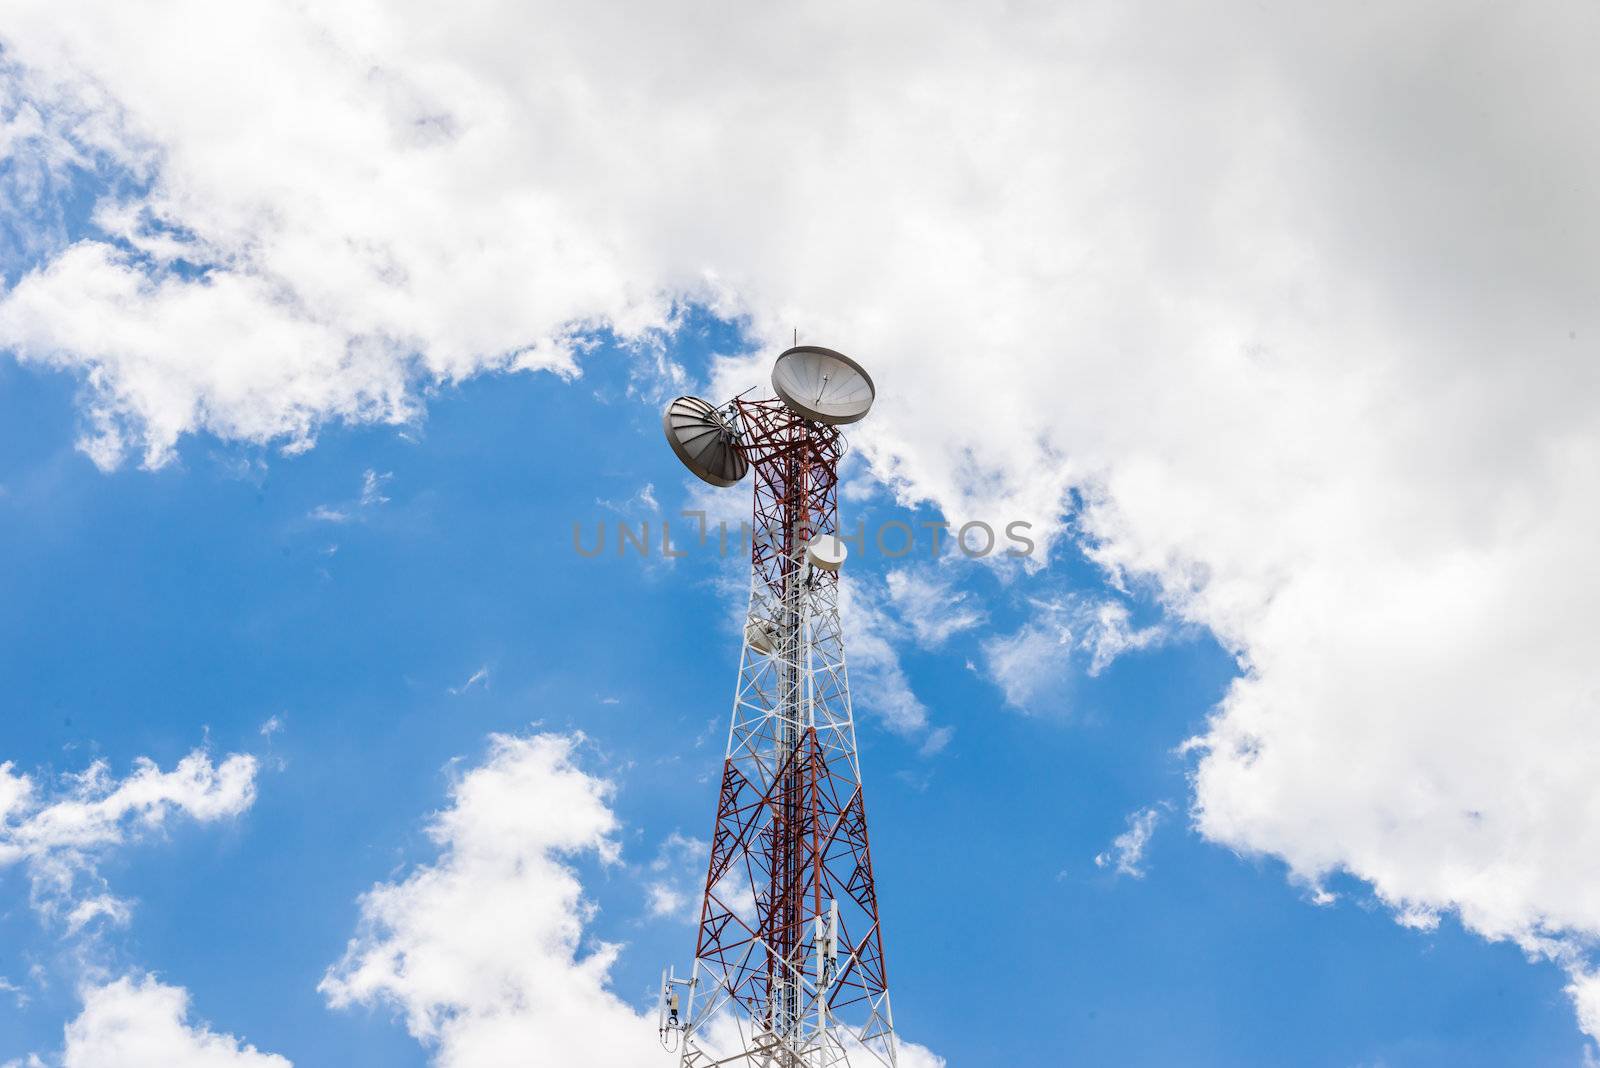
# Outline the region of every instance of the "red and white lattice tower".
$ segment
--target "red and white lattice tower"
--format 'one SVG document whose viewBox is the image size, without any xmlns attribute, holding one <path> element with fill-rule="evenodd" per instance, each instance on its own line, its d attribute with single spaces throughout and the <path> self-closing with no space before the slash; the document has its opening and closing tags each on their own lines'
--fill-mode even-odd
<svg viewBox="0 0 1600 1068">
<path fill-rule="evenodd" d="M 696 398 L 679 398 L 668 407 L 663 423 L 675 451 L 701 479 L 726 487 L 754 473 L 750 600 L 692 973 L 663 977 L 662 1035 L 684 1068 L 748 1065 L 776 1068 L 895 1065 L 896 1055 L 879 913 L 841 628 L 839 568 L 846 554 L 837 529 L 837 467 L 845 446 L 838 425 L 864 417 L 874 395 L 871 380 L 855 362 L 831 350 L 799 345 L 779 356 L 772 378 L 778 399 L 738 398 L 718 409 Z"/>
</svg>

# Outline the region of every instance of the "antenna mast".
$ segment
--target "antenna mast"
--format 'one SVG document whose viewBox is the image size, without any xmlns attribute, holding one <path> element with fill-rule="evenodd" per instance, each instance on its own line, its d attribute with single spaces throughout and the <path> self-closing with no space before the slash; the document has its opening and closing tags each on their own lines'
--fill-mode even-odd
<svg viewBox="0 0 1600 1068">
<path fill-rule="evenodd" d="M 839 569 L 847 552 L 837 533 L 837 466 L 845 445 L 838 426 L 864 418 L 875 396 L 871 378 L 851 358 L 816 346 L 795 346 L 779 356 L 772 375 L 778 399 L 736 399 L 718 410 L 693 397 L 669 404 L 663 423 L 674 450 L 700 478 L 722 486 L 746 465 L 755 473 L 750 600 L 693 967 L 689 979 L 668 978 L 663 985 L 662 1039 L 678 1038 L 679 1067 L 827 1068 L 896 1065 L 896 1050 L 839 611 Z M 676 1015 L 680 989 L 686 1011 Z"/>
</svg>

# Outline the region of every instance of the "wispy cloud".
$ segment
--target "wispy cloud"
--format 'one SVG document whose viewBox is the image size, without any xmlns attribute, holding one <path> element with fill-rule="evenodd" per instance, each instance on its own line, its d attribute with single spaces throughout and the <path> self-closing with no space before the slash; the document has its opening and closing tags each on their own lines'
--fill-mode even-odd
<svg viewBox="0 0 1600 1068">
<path fill-rule="evenodd" d="M 1127 816 L 1127 829 L 1113 840 L 1109 849 L 1097 855 L 1093 860 L 1097 867 L 1105 868 L 1110 867 L 1118 874 L 1137 879 L 1142 878 L 1146 872 L 1142 866 L 1146 849 L 1162 816 L 1157 808 L 1149 807 L 1137 811 Z"/>
<path fill-rule="evenodd" d="M 883 607 L 881 592 L 860 581 L 843 586 L 841 594 L 842 620 L 855 708 L 866 710 L 892 731 L 907 737 L 921 737 L 929 725 L 928 709 L 914 692 L 892 640 L 905 632 Z"/>
<path fill-rule="evenodd" d="M 1108 598 L 1089 598 L 1075 595 L 1058 600 L 1032 600 L 1033 616 L 1013 633 L 992 637 L 983 642 L 984 666 L 991 680 L 1000 688 L 1008 705 L 1027 712 L 1045 711 L 1046 702 L 1063 703 L 1066 688 L 1078 670 L 1091 677 L 1099 675 L 1121 655 L 1158 646 L 1172 637 L 1173 629 L 1162 620 L 1143 627 L 1133 625 L 1131 609 L 1123 602 Z"/>
<path fill-rule="evenodd" d="M 321 504 L 315 507 L 308 514 L 308 518 L 314 521 L 336 524 L 344 524 L 361 519 L 368 512 L 390 502 L 390 498 L 384 491 L 393 478 L 392 472 L 380 473 L 368 467 L 363 473 L 360 489 L 354 499 L 338 505 Z"/>
<path fill-rule="evenodd" d="M 390 498 L 384 494 L 383 489 L 393 478 L 392 472 L 379 473 L 372 469 L 367 469 L 363 474 L 363 481 L 358 504 L 363 508 L 369 508 L 388 503 Z"/>
<path fill-rule="evenodd" d="M 490 676 L 490 670 L 487 665 L 482 665 L 475 671 L 460 685 L 448 688 L 447 692 L 454 696 L 458 696 L 470 690 L 475 686 L 488 687 Z"/>
<path fill-rule="evenodd" d="M 930 730 L 919 749 L 919 753 L 924 756 L 930 756 L 938 754 L 948 745 L 954 733 L 954 727 L 946 725 Z"/>
<path fill-rule="evenodd" d="M 990 638 L 983 643 L 984 665 L 989 678 L 999 686 L 1008 705 L 1026 711 L 1036 711 L 1041 698 L 1058 688 L 1069 676 L 1070 634 L 1053 624 L 1036 621 L 1027 624 L 1012 634 Z"/>
<path fill-rule="evenodd" d="M 634 493 L 620 502 L 605 498 L 596 498 L 596 505 L 627 518 L 632 518 L 644 512 L 654 513 L 660 510 L 653 483 L 647 483 Z"/>
<path fill-rule="evenodd" d="M 1133 626 L 1131 610 L 1124 602 L 1106 599 L 1084 605 L 1076 617 L 1077 646 L 1090 654 L 1088 673 L 1092 676 L 1098 675 L 1116 659 L 1126 653 L 1152 648 L 1167 640 L 1173 631 L 1162 622 L 1143 627 Z"/>
<path fill-rule="evenodd" d="M 0 993 L 9 994 L 13 997 L 18 1007 L 25 1007 L 30 1000 L 25 990 L 12 982 L 5 975 L 0 975 Z"/>
<path fill-rule="evenodd" d="M 647 906 L 651 916 L 691 920 L 697 917 L 710 843 L 673 831 L 661 844 L 649 867 L 650 878 L 645 887 Z"/>
<path fill-rule="evenodd" d="M 988 619 L 988 613 L 974 601 L 971 592 L 957 589 L 950 575 L 935 564 L 914 569 L 906 568 L 892 570 L 885 576 L 889 599 L 900 619 L 906 623 L 919 644 L 929 648 L 938 648 L 954 635 L 980 626 Z"/>
</svg>

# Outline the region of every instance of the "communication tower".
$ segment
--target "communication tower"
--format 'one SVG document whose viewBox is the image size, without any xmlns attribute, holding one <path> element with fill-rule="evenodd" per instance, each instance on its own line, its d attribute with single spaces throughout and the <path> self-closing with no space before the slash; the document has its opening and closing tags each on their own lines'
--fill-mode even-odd
<svg viewBox="0 0 1600 1068">
<path fill-rule="evenodd" d="M 673 451 L 694 474 L 714 486 L 731 487 L 754 471 L 750 598 L 692 972 L 683 979 L 670 970 L 663 975 L 659 1023 L 664 1044 L 679 1053 L 679 1067 L 832 1068 L 896 1064 L 896 1049 L 839 610 L 839 571 L 847 554 L 837 528 L 837 466 L 846 446 L 839 427 L 863 419 L 875 399 L 873 380 L 857 362 L 830 349 L 797 345 L 778 356 L 771 376 L 776 398 L 737 397 L 719 407 L 695 397 L 677 397 L 663 413 L 663 426 Z"/>
</svg>

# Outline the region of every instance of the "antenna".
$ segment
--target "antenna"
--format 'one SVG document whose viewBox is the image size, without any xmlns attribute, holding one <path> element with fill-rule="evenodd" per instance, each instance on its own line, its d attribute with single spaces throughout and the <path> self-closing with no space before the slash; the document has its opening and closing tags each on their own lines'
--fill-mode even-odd
<svg viewBox="0 0 1600 1068">
<path fill-rule="evenodd" d="M 751 589 L 693 970 L 687 981 L 663 974 L 661 1025 L 664 1045 L 677 1044 L 679 1068 L 895 1068 L 897 1055 L 840 617 L 840 580 L 848 552 L 837 531 L 838 465 L 846 444 L 839 427 L 865 418 L 876 396 L 873 381 L 857 362 L 831 349 L 800 345 L 778 355 L 771 376 L 777 398 L 738 397 L 720 408 L 693 396 L 675 399 L 662 418 L 670 445 L 692 472 L 713 485 L 731 486 L 753 472 Z M 676 1019 L 668 1010 L 669 992 L 687 989 L 687 1005 Z"/>
<path fill-rule="evenodd" d="M 830 572 L 837 572 L 843 564 L 847 556 L 847 547 L 842 539 L 835 532 L 817 535 L 806 544 L 806 561 L 815 568 Z"/>
<path fill-rule="evenodd" d="M 661 1044 L 668 1052 L 678 1052 L 679 1038 L 685 1028 L 679 1014 L 680 1004 L 678 986 L 688 987 L 692 993 L 693 979 L 678 979 L 670 967 L 663 970 L 658 1005 L 658 1032 Z"/>
<path fill-rule="evenodd" d="M 777 394 L 789 408 L 807 419 L 833 425 L 853 424 L 865 417 L 875 398 L 875 388 L 871 378 L 859 364 L 841 353 L 818 346 L 797 346 L 779 355 L 772 372 L 772 385 Z"/>
<path fill-rule="evenodd" d="M 725 488 L 734 485 L 744 477 L 749 465 L 739 446 L 737 435 L 710 403 L 694 396 L 683 396 L 672 401 L 663 413 L 663 428 L 670 446 L 681 461 L 699 478 L 712 485 Z"/>
</svg>

